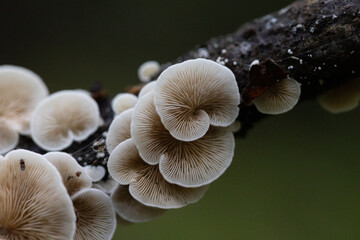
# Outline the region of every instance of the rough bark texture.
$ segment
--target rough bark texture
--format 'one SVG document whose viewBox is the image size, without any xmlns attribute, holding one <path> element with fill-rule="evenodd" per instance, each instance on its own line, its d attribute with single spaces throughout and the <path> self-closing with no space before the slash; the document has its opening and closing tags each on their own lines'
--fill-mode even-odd
<svg viewBox="0 0 360 240">
<path fill-rule="evenodd" d="M 173 62 L 162 65 L 162 70 L 172 64 L 189 59 L 201 57 L 214 60 L 230 68 L 235 74 L 243 101 L 238 119 L 243 123 L 239 135 L 245 135 L 255 122 L 266 116 L 258 112 L 254 106 L 248 104 L 253 99 L 249 94 L 249 88 L 255 88 L 269 85 L 277 76 L 288 75 L 302 84 L 301 100 L 313 99 L 320 93 L 350 79 L 360 76 L 360 0 L 307 0 L 295 2 L 291 5 L 279 11 L 256 20 L 242 26 L 235 32 L 226 36 L 222 36 L 215 38 L 180 57 Z M 93 91 L 93 96 L 98 102 L 106 123 L 104 127 L 82 144 L 75 144 L 65 151 L 73 152 L 83 165 L 90 164 L 106 166 L 106 161 L 108 155 L 102 144 L 105 137 L 100 134 L 109 126 L 113 116 L 110 106 L 110 101 L 106 96 L 101 88 L 97 87 Z M 262 83 L 252 83 L 249 79 L 249 67 L 251 62 L 256 59 L 263 63 L 264 79 Z M 28 138 L 23 138 L 18 147 L 30 149 L 41 152 Z M 129 92 L 138 92 L 141 87 L 135 86 Z M 270 59 L 274 64 L 269 65 Z"/>
</svg>

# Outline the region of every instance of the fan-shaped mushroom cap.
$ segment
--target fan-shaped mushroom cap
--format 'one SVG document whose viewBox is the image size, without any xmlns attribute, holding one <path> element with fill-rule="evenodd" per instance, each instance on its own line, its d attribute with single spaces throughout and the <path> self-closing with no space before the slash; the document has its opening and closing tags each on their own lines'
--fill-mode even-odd
<svg viewBox="0 0 360 240">
<path fill-rule="evenodd" d="M 204 137 L 192 142 L 186 142 L 180 141 L 172 137 L 162 124 L 155 110 L 152 93 L 150 93 L 140 99 L 134 111 L 131 128 L 131 134 L 143 160 L 149 164 L 159 164 L 160 170 L 166 181 L 186 187 L 196 187 L 208 184 L 218 178 L 227 168 L 231 163 L 234 151 L 235 143 L 233 134 L 228 128 L 218 127 L 211 127 Z"/>
<path fill-rule="evenodd" d="M 301 92 L 301 84 L 295 80 L 290 78 L 285 78 L 276 83 L 268 89 L 261 95 L 254 100 L 254 104 L 259 112 L 266 114 L 279 114 L 284 113 L 291 110 L 297 103 L 299 99 Z"/>
<path fill-rule="evenodd" d="M 117 94 L 112 101 L 112 108 L 116 115 L 118 115 L 128 109 L 133 108 L 136 104 L 138 100 L 138 99 L 135 95 L 128 93 L 119 93 L 121 94 Z"/>
<path fill-rule="evenodd" d="M 0 239 L 33 239 L 46 240 L 50 239 L 59 240 L 66 240 L 73 239 L 75 231 L 75 214 L 71 200 L 63 184 L 60 176 L 56 168 L 40 155 L 26 150 L 16 150 L 8 153 L 4 158 L 0 157 Z"/>
<path fill-rule="evenodd" d="M 130 185 L 129 190 L 131 195 L 137 200 L 147 206 L 156 207 L 166 209 L 175 208 L 179 208 L 195 202 L 202 198 L 209 186 L 205 186 L 196 188 L 186 188 L 173 184 L 167 182 L 161 174 L 157 165 L 149 165 L 143 161 L 139 155 L 138 151 L 134 142 L 132 139 L 128 139 L 115 148 L 109 157 L 108 166 L 110 175 L 118 182 L 123 185 Z"/>
<path fill-rule="evenodd" d="M 125 185 L 119 185 L 116 189 L 111 195 L 113 205 L 116 212 L 119 216 L 127 221 L 136 223 L 139 222 L 145 222 L 153 219 L 163 214 L 166 210 L 158 208 L 146 206 L 134 199 L 131 195 L 129 191 L 129 186 Z"/>
<path fill-rule="evenodd" d="M 101 191 L 96 189 L 84 189 L 77 193 L 72 197 L 74 207 L 77 214 L 76 232 L 74 240 L 111 240 L 116 228 L 116 216 L 109 197 Z"/>
<path fill-rule="evenodd" d="M 86 173 L 90 178 L 92 182 L 97 182 L 104 178 L 105 174 L 106 174 L 106 170 L 101 166 L 93 166 L 89 165 L 84 167 L 83 168 Z"/>
<path fill-rule="evenodd" d="M 48 151 L 54 151 L 63 149 L 71 145 L 72 141 L 81 141 L 86 139 L 90 135 L 96 131 L 99 125 L 99 109 L 97 103 L 91 97 L 84 93 L 76 90 L 65 90 L 52 94 L 40 103 L 35 110 L 31 122 L 31 135 L 36 144 Z"/>
<path fill-rule="evenodd" d="M 335 114 L 350 111 L 354 109 L 359 105 L 360 97 L 360 78 L 356 78 L 348 82 L 335 88 L 329 90 L 318 97 L 318 101 L 321 106 L 326 110 L 331 113 Z"/>
<path fill-rule="evenodd" d="M 148 61 L 146 62 L 145 62 L 141 65 L 140 66 L 138 70 L 138 76 L 141 82 L 149 82 L 154 75 L 157 74 L 160 69 L 160 64 L 156 61 Z"/>
<path fill-rule="evenodd" d="M 15 148 L 19 141 L 19 135 L 16 131 L 16 130 L 11 127 L 7 122 L 1 119 L 0 120 L 0 154 L 6 153 L 14 148 Z"/>
<path fill-rule="evenodd" d="M 144 96 L 148 93 L 154 90 L 156 86 L 156 81 L 152 81 L 148 83 L 140 90 L 138 97 L 138 98 L 142 98 Z"/>
<path fill-rule="evenodd" d="M 70 155 L 66 153 L 62 152 L 52 152 L 44 155 L 44 157 L 56 167 L 60 174 L 62 178 L 64 184 L 67 190 L 69 195 L 71 196 L 82 189 L 91 187 L 92 183 L 88 175 L 84 172 L 82 168 L 74 158 Z"/>
<path fill-rule="evenodd" d="M 134 110 L 133 108 L 127 110 L 123 112 L 114 119 L 109 128 L 108 134 L 106 140 L 106 144 L 108 152 L 111 153 L 116 146 L 127 139 L 131 138 L 130 129 L 133 111 Z"/>
<path fill-rule="evenodd" d="M 8 65 L 4 65 L 0 67 L 0 118 L 7 120 L 15 130 L 23 134 L 28 134 L 29 132 L 31 115 L 38 103 L 49 94 L 46 86 L 38 75 L 31 71 L 21 67 Z"/>
<path fill-rule="evenodd" d="M 201 138 L 208 131 L 210 124 L 216 126 L 228 126 L 235 120 L 239 113 L 240 95 L 234 74 L 227 68 L 213 61 L 204 59 L 195 59 L 171 66 L 161 73 L 157 81 L 155 92 L 155 101 L 156 109 L 166 129 L 176 138 L 183 141 L 192 141 Z"/>
</svg>

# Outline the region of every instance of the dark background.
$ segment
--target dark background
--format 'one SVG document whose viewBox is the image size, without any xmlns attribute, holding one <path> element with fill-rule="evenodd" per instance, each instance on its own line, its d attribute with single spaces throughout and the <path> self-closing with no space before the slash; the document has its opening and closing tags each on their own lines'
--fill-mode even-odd
<svg viewBox="0 0 360 240">
<path fill-rule="evenodd" d="M 320 108 L 316 101 L 302 103 L 289 113 L 269 118 L 257 124 L 246 139 L 237 139 L 236 155 L 230 168 L 211 188 L 200 202 L 182 209 L 170 211 L 158 219 L 148 223 L 119 226 L 115 239 L 233 239 L 260 240 L 347 239 L 360 239 L 360 186 L 359 109 L 341 115 L 331 115 Z M 232 32 L 244 22 L 282 8 L 292 1 L 288 0 L 217 1 L 213 0 L 187 1 L 44 1 L 0 1 L 0 64 L 12 64 L 26 67 L 38 73 L 47 84 L 51 92 L 64 89 L 89 88 L 94 81 L 102 81 L 112 96 L 122 91 L 125 86 L 137 83 L 137 67 L 146 60 L 171 61 L 188 50 L 212 37 Z"/>
</svg>

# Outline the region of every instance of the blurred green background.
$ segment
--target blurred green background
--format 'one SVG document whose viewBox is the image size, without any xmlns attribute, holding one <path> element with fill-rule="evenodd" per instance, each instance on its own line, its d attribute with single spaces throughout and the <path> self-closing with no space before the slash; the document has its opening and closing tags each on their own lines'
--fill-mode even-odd
<svg viewBox="0 0 360 240">
<path fill-rule="evenodd" d="M 360 109 L 340 115 L 331 115 L 320 108 L 316 102 L 303 102 L 289 113 L 269 118 L 257 124 L 246 139 L 237 139 L 236 154 L 231 167 L 219 180 L 213 183 L 209 191 L 200 202 L 182 209 L 169 211 L 163 216 L 151 222 L 118 227 L 115 239 L 238 239 L 253 240 L 360 239 L 360 164 L 359 131 Z M 146 60 L 171 61 L 188 50 L 212 37 L 232 32 L 242 23 L 289 5 L 290 0 L 217 1 L 213 0 L 185 1 L 122 1 L 6 1 L 0 0 L 0 64 L 12 64 L 27 67 L 42 76 L 51 91 L 78 88 L 88 88 L 96 81 L 102 81 L 112 96 L 122 91 L 125 86 L 137 83 L 137 67 Z"/>
</svg>

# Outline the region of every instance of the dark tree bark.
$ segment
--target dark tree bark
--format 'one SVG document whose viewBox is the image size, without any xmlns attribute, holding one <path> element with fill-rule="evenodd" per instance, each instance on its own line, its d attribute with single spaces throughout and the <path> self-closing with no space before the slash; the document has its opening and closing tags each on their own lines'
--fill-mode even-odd
<svg viewBox="0 0 360 240">
<path fill-rule="evenodd" d="M 214 38 L 192 50 L 170 63 L 163 64 L 161 70 L 166 69 L 169 65 L 189 59 L 201 57 L 214 60 L 228 67 L 235 75 L 242 98 L 241 109 L 238 118 L 242 124 L 241 132 L 237 134 L 243 137 L 256 121 L 267 116 L 258 112 L 254 106 L 248 104 L 252 99 L 249 89 L 264 89 L 280 76 L 289 76 L 302 84 L 301 100 L 313 99 L 319 94 L 328 89 L 360 76 L 360 0 L 305 0 L 295 2 L 286 8 L 241 26 L 238 30 L 231 34 Z M 108 128 L 113 116 L 110 106 L 110 101 L 101 88 L 94 88 L 93 95 L 98 102 L 106 125 L 90 138 L 82 144 L 75 144 L 64 151 L 73 152 L 83 165 L 90 164 L 106 166 L 106 162 L 108 155 L 103 145 L 104 137 L 100 134 Z M 260 61 L 262 78 L 255 81 L 249 77 L 249 69 L 251 62 L 256 59 Z M 30 149 L 41 152 L 28 138 L 23 138 L 18 147 Z M 135 86 L 128 91 L 135 93 L 140 90 L 142 86 Z"/>
</svg>

